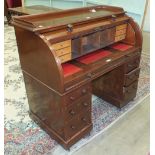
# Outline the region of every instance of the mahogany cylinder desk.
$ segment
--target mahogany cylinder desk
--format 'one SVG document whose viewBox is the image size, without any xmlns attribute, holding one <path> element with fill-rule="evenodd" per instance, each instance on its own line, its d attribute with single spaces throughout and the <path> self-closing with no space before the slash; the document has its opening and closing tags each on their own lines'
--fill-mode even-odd
<svg viewBox="0 0 155 155">
<path fill-rule="evenodd" d="M 79 140 L 85 135 L 91 131 L 92 127 L 91 110 L 92 94 L 93 94 L 114 105 L 120 108 L 125 105 L 136 96 L 137 87 L 140 69 L 139 67 L 142 45 L 142 36 L 140 28 L 132 18 L 128 16 L 122 8 L 109 6 L 97 6 L 73 9 L 34 15 L 29 15 L 14 17 L 12 25 L 14 25 L 18 49 L 21 66 L 23 73 L 24 79 L 29 105 L 29 115 L 38 125 L 65 148 L 67 149 Z"/>
</svg>

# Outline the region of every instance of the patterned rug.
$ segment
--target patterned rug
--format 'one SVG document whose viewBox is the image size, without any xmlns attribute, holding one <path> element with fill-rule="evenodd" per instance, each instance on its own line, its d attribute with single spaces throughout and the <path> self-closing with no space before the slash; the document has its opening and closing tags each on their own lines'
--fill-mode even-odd
<svg viewBox="0 0 155 155">
<path fill-rule="evenodd" d="M 5 143 L 4 141 L 5 147 L 5 155 L 50 155 L 50 154 L 55 155 L 66 155 L 71 154 L 83 146 L 87 143 L 92 139 L 101 133 L 111 124 L 122 116 L 126 112 L 136 105 L 142 99 L 149 94 L 149 57 L 146 55 L 142 55 L 141 62 L 141 69 L 140 78 L 139 82 L 137 95 L 135 99 L 122 109 L 119 109 L 112 105 L 93 95 L 92 102 L 92 108 L 93 130 L 87 135 L 82 139 L 74 145 L 73 145 L 69 151 L 64 150 L 56 141 L 52 139 L 29 118 L 28 111 L 28 103 L 25 90 L 22 73 L 20 67 L 19 59 L 13 27 L 5 25 L 5 44 L 4 42 L 5 48 L 5 53 L 4 57 L 5 65 L 5 79 L 4 83 L 5 87 L 5 108 L 4 121 L 5 129 L 4 127 L 5 135 Z"/>
</svg>

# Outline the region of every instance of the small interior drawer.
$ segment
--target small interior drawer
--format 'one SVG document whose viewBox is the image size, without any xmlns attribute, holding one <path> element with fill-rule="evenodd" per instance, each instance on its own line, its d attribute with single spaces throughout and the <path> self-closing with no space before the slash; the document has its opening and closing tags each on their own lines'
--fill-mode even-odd
<svg viewBox="0 0 155 155">
<path fill-rule="evenodd" d="M 123 35 L 115 36 L 115 42 L 125 39 L 126 35 L 127 34 L 121 34 Z"/>
<path fill-rule="evenodd" d="M 71 47 L 65 47 L 67 48 L 60 49 L 55 51 L 56 55 L 59 56 L 63 56 L 63 55 L 71 53 Z"/>
<path fill-rule="evenodd" d="M 126 29 L 119 29 L 121 30 L 117 30 L 115 34 L 115 36 L 120 36 L 118 35 L 126 34 Z"/>
<path fill-rule="evenodd" d="M 126 29 L 127 28 L 127 24 L 122 24 L 117 26 L 116 27 L 116 32 L 117 30 Z"/>
<path fill-rule="evenodd" d="M 58 50 L 63 48 L 68 47 L 70 46 L 71 48 L 71 40 L 68 40 L 54 44 L 51 46 L 54 50 Z"/>
<path fill-rule="evenodd" d="M 71 60 L 71 53 L 66 54 L 61 56 L 59 56 L 59 58 L 61 62 L 62 63 L 66 62 L 70 60 Z"/>
<path fill-rule="evenodd" d="M 128 86 L 132 83 L 139 78 L 140 68 L 138 68 L 132 71 L 127 74 L 125 74 L 125 78 L 124 85 L 127 86 Z"/>
</svg>

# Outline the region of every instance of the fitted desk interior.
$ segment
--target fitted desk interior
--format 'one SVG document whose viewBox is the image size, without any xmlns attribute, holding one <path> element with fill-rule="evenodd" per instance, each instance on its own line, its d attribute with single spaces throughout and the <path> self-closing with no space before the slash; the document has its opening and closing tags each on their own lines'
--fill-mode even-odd
<svg viewBox="0 0 155 155">
<path fill-rule="evenodd" d="M 42 14 L 14 17 L 13 22 L 15 30 L 21 66 L 23 73 L 29 105 L 29 114 L 31 118 L 53 138 L 68 149 L 72 145 L 80 139 L 92 129 L 91 109 L 92 95 L 93 94 L 120 108 L 125 105 L 136 96 L 138 80 L 140 70 L 139 66 L 142 44 L 142 37 L 141 32 L 138 26 L 131 17 L 127 16 L 123 9 L 118 7 L 102 6 L 95 6 L 91 7 L 81 8 Z"/>
</svg>

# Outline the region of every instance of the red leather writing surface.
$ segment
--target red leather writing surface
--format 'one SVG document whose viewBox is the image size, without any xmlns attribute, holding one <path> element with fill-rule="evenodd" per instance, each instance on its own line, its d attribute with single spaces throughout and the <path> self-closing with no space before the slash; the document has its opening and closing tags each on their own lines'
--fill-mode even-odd
<svg viewBox="0 0 155 155">
<path fill-rule="evenodd" d="M 96 61 L 105 57 L 106 57 L 111 54 L 111 52 L 107 50 L 98 50 L 98 51 L 88 54 L 77 59 L 79 61 L 85 64 L 88 64 Z"/>
<path fill-rule="evenodd" d="M 126 44 L 120 43 L 119 43 L 112 45 L 111 48 L 116 49 L 121 51 L 125 51 L 128 50 L 128 49 L 133 47 L 133 46 Z"/>
<path fill-rule="evenodd" d="M 63 64 L 62 65 L 64 75 L 64 77 L 71 75 L 78 72 L 82 70 L 82 69 L 74 65 L 67 63 Z"/>
</svg>

